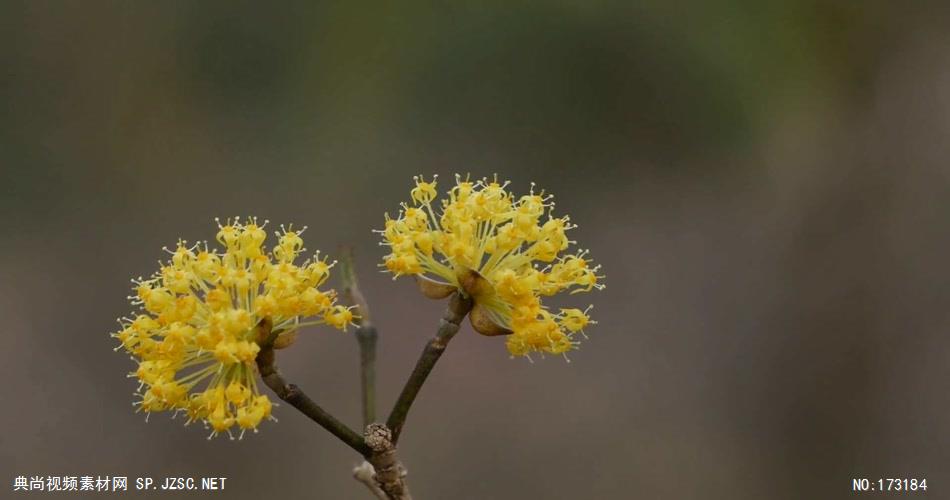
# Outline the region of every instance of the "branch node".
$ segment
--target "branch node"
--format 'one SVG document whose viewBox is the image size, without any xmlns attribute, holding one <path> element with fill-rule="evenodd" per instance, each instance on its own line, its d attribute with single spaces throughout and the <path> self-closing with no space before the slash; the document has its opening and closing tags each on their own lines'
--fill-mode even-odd
<svg viewBox="0 0 950 500">
<path fill-rule="evenodd" d="M 391 441 L 392 437 L 392 433 L 385 425 L 377 423 L 372 423 L 365 428 L 364 435 L 364 440 L 369 447 L 375 452 L 382 452 L 392 448 L 393 446 Z"/>
<path fill-rule="evenodd" d="M 368 459 L 375 472 L 375 481 L 390 499 L 397 500 L 412 500 L 406 481 L 407 472 L 405 468 L 397 458 L 395 446 L 391 439 L 393 434 L 390 429 L 383 424 L 373 423 L 365 427 L 364 434 L 364 442 L 372 451 Z"/>
</svg>

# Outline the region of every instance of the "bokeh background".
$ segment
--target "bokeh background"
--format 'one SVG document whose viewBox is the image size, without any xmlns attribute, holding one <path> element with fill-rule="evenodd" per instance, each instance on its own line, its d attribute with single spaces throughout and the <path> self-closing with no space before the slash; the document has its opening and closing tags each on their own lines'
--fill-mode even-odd
<svg viewBox="0 0 950 500">
<path fill-rule="evenodd" d="M 931 498 L 949 498 L 950 228 L 950 13 L 938 3 L 715 0 L 684 2 L 309 3 L 268 5 L 246 2 L 3 2 L 0 6 L 0 311 L 2 322 L 0 472 L 8 493 L 17 475 L 226 476 L 226 489 L 213 498 L 368 498 L 350 475 L 358 457 L 287 405 L 276 410 L 280 422 L 241 442 L 205 440 L 206 432 L 156 414 L 149 423 L 132 411 L 132 361 L 112 350 L 116 316 L 127 314 L 128 279 L 154 270 L 164 244 L 213 238 L 215 216 L 251 215 L 308 225 L 307 247 L 333 253 L 342 244 L 354 244 L 363 285 L 380 329 L 380 408 L 389 408 L 444 306 L 418 297 L 411 283 L 376 272 L 383 251 L 371 231 L 408 196 L 412 174 L 499 174 L 523 192 L 532 180 L 556 196 L 557 208 L 580 226 L 571 235 L 605 267 L 607 290 L 575 297 L 579 306 L 593 303 L 598 324 L 568 365 L 562 359 L 510 360 L 500 340 L 480 337 L 464 326 L 415 404 L 400 448 L 417 499 L 847 498 L 853 477 L 926 477 Z M 352 336 L 317 328 L 280 356 L 281 369 L 327 408 L 355 426 L 358 422 L 357 345 Z M 193 498 L 200 493 L 146 495 Z"/>
</svg>

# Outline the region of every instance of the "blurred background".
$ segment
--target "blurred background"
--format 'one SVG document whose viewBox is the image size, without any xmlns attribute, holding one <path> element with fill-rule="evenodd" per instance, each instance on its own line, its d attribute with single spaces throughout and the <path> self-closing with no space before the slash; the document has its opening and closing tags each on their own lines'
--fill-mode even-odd
<svg viewBox="0 0 950 500">
<path fill-rule="evenodd" d="M 286 404 L 275 411 L 279 422 L 242 441 L 205 440 L 206 432 L 158 413 L 147 422 L 131 408 L 133 362 L 114 348 L 115 317 L 127 314 L 129 277 L 151 274 L 165 244 L 214 238 L 214 216 L 246 215 L 307 225 L 306 246 L 334 254 L 341 244 L 354 244 L 364 289 L 380 330 L 379 407 L 388 410 L 445 305 L 420 298 L 410 282 L 376 272 L 383 253 L 372 231 L 408 197 L 412 175 L 499 174 L 521 193 L 536 181 L 579 226 L 571 235 L 605 268 L 607 290 L 573 297 L 575 305 L 595 304 L 596 327 L 572 359 L 510 360 L 501 340 L 481 337 L 463 327 L 414 405 L 399 449 L 418 499 L 846 498 L 854 477 L 927 478 L 933 498 L 948 498 L 950 307 L 950 201 L 950 11 L 939 3 L 786 1 L 758 2 L 718 0 L 710 2 L 520 2 L 261 5 L 249 2 L 2 2 L 0 8 L 0 304 L 2 319 L 0 471 L 7 492 L 18 475 L 223 476 L 229 480 L 215 498 L 369 498 L 349 474 L 359 457 Z M 359 421 L 357 345 L 352 336 L 317 327 L 280 356 L 282 371 L 328 409 L 356 427 Z M 149 497 L 198 497 L 157 492 Z"/>
</svg>

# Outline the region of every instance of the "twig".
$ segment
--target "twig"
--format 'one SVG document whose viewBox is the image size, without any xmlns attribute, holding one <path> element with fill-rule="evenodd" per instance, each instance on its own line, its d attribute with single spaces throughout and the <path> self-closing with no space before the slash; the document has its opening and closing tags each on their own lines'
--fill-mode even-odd
<svg viewBox="0 0 950 500">
<path fill-rule="evenodd" d="M 376 328 L 371 321 L 369 307 L 359 288 L 353 261 L 353 255 L 351 247 L 345 247 L 341 253 L 343 291 L 347 301 L 352 305 L 356 305 L 357 313 L 355 321 L 357 325 L 355 336 L 358 342 L 360 351 L 360 372 L 362 395 L 362 411 L 364 428 L 375 421 L 375 372 L 376 346 L 378 335 Z"/>
<path fill-rule="evenodd" d="M 323 409 L 312 400 L 296 385 L 288 383 L 279 372 L 275 363 L 275 354 L 272 345 L 277 333 L 271 331 L 272 324 L 265 318 L 258 326 L 258 339 L 263 339 L 261 343 L 261 349 L 257 356 L 257 366 L 263 381 L 278 397 L 296 408 L 353 449 L 362 456 L 369 457 L 373 451 L 361 436 Z"/>
<path fill-rule="evenodd" d="M 408 413 L 411 406 L 427 377 L 453 337 L 457 333 L 460 323 L 472 308 L 472 302 L 470 298 L 463 297 L 456 291 L 451 297 L 448 307 L 441 320 L 437 334 L 427 343 L 423 351 L 393 408 L 387 420 L 386 426 L 392 431 L 391 441 L 394 446 L 398 441 Z"/>
<path fill-rule="evenodd" d="M 357 329 L 355 334 L 360 350 L 360 366 L 364 431 L 364 442 L 372 451 L 365 461 L 353 470 L 354 478 L 365 485 L 379 500 L 412 500 L 406 480 L 406 470 L 397 458 L 395 444 L 391 439 L 392 433 L 386 426 L 375 422 L 375 369 L 376 347 L 378 334 L 371 320 L 368 304 L 360 291 L 354 266 L 352 249 L 346 246 L 341 252 L 343 291 L 346 300 L 357 309 L 355 318 Z"/>
<path fill-rule="evenodd" d="M 390 500 L 386 493 L 378 484 L 376 480 L 376 475 L 374 467 L 369 462 L 365 461 L 353 469 L 353 475 L 355 479 L 362 483 L 380 500 Z"/>
</svg>

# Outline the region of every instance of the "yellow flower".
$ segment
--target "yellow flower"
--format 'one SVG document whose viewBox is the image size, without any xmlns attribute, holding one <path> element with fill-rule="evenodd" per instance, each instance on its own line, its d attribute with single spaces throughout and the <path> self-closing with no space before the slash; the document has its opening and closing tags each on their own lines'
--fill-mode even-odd
<svg viewBox="0 0 950 500">
<path fill-rule="evenodd" d="M 272 325 L 275 346 L 282 347 L 291 344 L 299 327 L 324 323 L 343 330 L 354 318 L 348 308 L 335 304 L 336 294 L 331 290 L 320 290 L 333 265 L 317 255 L 299 264 L 293 263 L 303 251 L 302 230 L 281 227 L 276 246 L 268 250 L 264 245 L 267 237 L 263 227 L 253 217 L 244 223 L 237 219 L 218 226 L 217 240 L 223 247 L 223 251 L 212 250 L 207 244 L 189 246 L 181 240 L 170 257 L 150 279 L 133 279 L 135 295 L 129 298 L 141 311 L 119 321 L 121 329 L 113 335 L 138 363 L 138 369 L 130 375 L 139 379 L 138 401 L 133 404 L 147 413 L 166 410 L 186 413 L 188 422 L 199 420 L 212 428 L 212 435 L 229 431 L 236 425 L 243 432 L 255 428 L 271 415 L 271 401 L 258 391 L 256 358 L 262 342 L 260 324 Z M 305 317 L 317 317 L 304 323 Z"/>
<path fill-rule="evenodd" d="M 552 196 L 534 192 L 533 185 L 528 194 L 517 197 L 495 179 L 472 182 L 457 175 L 455 184 L 437 204 L 436 178 L 429 182 L 417 177 L 410 195 L 413 204 L 403 204 L 397 219 L 391 219 L 387 213 L 384 229 L 379 231 L 391 252 L 384 259 L 384 266 L 396 276 L 415 274 L 423 292 L 429 297 L 442 298 L 457 290 L 475 300 L 470 319 L 477 332 L 487 335 L 507 335 L 507 348 L 512 355 L 525 356 L 535 352 L 562 354 L 578 346 L 575 335 L 594 322 L 588 315 L 590 309 L 563 309 L 553 314 L 541 302 L 541 298 L 569 290 L 571 294 L 604 288 L 598 266 L 592 266 L 585 250 L 565 254 L 572 242 L 565 233 L 574 227 L 567 216 L 554 218 Z"/>
</svg>

